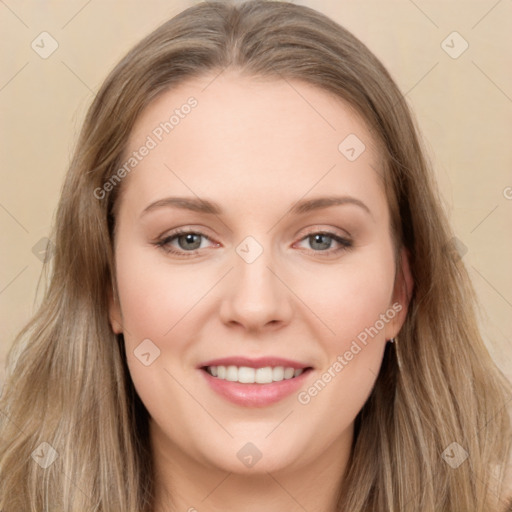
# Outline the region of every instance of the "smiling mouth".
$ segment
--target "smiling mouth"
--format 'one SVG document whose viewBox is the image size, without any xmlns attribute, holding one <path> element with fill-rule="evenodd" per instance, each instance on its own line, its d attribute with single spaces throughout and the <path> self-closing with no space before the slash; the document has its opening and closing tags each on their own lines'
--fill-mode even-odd
<svg viewBox="0 0 512 512">
<path fill-rule="evenodd" d="M 244 366 L 236 366 L 232 365 L 226 366 L 219 365 L 217 366 L 205 366 L 200 368 L 216 379 L 245 384 L 270 384 L 274 382 L 280 382 L 286 380 L 291 380 L 312 369 L 311 367 L 296 369 L 292 367 L 278 366 L 270 366 L 255 368 Z"/>
</svg>

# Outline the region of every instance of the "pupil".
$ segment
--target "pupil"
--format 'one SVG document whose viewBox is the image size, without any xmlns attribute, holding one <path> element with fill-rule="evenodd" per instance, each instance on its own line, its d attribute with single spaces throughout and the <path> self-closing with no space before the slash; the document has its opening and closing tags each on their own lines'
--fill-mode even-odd
<svg viewBox="0 0 512 512">
<path fill-rule="evenodd" d="M 187 244 L 194 244 L 194 237 L 196 237 L 199 239 L 198 235 L 190 233 L 188 234 L 186 234 L 181 237 L 183 239 L 184 237 L 185 241 L 185 247 L 183 248 L 190 248 L 195 249 L 199 247 L 201 242 L 197 243 L 197 240 L 194 247 L 187 246 Z"/>
<path fill-rule="evenodd" d="M 314 241 L 313 244 L 316 244 L 317 242 L 324 247 L 320 247 L 318 248 L 324 249 L 328 249 L 330 244 L 329 243 L 328 241 L 322 243 L 321 239 L 325 238 L 329 239 L 330 237 L 327 235 L 319 234 L 312 236 L 314 237 Z"/>
</svg>

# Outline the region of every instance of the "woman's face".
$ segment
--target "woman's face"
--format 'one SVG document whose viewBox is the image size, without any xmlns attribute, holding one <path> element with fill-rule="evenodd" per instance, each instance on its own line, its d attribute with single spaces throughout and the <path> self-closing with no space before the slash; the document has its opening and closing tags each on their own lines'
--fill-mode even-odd
<svg viewBox="0 0 512 512">
<path fill-rule="evenodd" d="M 345 103 L 318 88 L 295 81 L 264 81 L 243 77 L 231 71 L 191 81 L 161 95 L 145 110 L 134 127 L 125 156 L 125 174 L 118 218 L 115 253 L 119 303 L 111 301 L 110 319 L 115 332 L 124 332 L 129 370 L 135 386 L 150 415 L 152 440 L 160 456 L 184 465 L 192 463 L 233 472 L 263 472 L 309 465 L 321 457 L 335 457 L 333 465 L 351 444 L 353 421 L 368 397 L 378 375 L 386 341 L 397 334 L 406 314 L 406 288 L 411 286 L 407 265 L 395 280 L 395 263 L 388 208 L 381 178 L 379 155 L 364 124 Z"/>
</svg>

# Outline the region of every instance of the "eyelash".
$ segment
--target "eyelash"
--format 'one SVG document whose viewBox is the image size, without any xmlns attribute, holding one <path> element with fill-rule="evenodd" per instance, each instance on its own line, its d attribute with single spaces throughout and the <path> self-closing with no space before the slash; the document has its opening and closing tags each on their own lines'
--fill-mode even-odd
<svg viewBox="0 0 512 512">
<path fill-rule="evenodd" d="M 184 229 L 180 229 L 168 235 L 154 243 L 154 245 L 168 253 L 178 256 L 187 257 L 197 254 L 200 249 L 196 249 L 192 251 L 179 251 L 171 248 L 170 243 L 181 236 L 189 234 L 195 234 L 212 241 L 210 237 L 198 231 Z M 320 251 L 310 250 L 312 252 L 321 256 L 330 256 L 349 249 L 353 247 L 352 241 L 346 238 L 341 237 L 333 232 L 325 231 L 314 231 L 301 238 L 300 242 L 315 235 L 322 235 L 332 239 L 340 244 L 340 248 L 333 250 L 329 249 Z"/>
</svg>

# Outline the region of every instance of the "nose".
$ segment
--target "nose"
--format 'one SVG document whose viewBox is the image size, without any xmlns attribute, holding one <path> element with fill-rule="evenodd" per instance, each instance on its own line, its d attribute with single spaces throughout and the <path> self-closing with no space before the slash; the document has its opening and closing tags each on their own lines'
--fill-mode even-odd
<svg viewBox="0 0 512 512">
<path fill-rule="evenodd" d="M 264 250 L 254 261 L 248 262 L 235 253 L 234 267 L 227 277 L 220 309 L 220 316 L 224 324 L 238 325 L 249 331 L 273 330 L 282 327 L 290 322 L 293 312 L 293 294 L 286 282 L 286 275 L 278 269 L 282 268 L 275 259 L 271 257 L 270 250 Z"/>
</svg>

